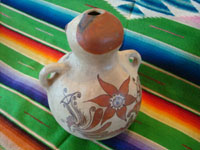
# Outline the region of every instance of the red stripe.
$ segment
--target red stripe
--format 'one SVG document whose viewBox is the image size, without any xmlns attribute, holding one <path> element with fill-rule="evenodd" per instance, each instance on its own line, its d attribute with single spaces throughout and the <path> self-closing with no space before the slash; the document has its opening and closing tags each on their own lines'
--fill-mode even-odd
<svg viewBox="0 0 200 150">
<path fill-rule="evenodd" d="M 23 112 L 28 115 L 40 123 L 44 125 L 49 128 L 49 126 L 44 123 L 29 113 L 25 111 Z"/>
<path fill-rule="evenodd" d="M 150 109 L 152 108 L 159 111 L 164 113 L 164 117 L 174 117 L 179 120 L 183 122 L 191 127 L 193 127 L 200 131 L 200 116 L 197 115 L 178 106 L 165 100 L 161 99 L 161 98 L 151 94 L 146 91 L 143 90 L 142 95 L 143 99 L 143 103 L 147 104 L 145 105 L 152 107 L 148 109 Z"/>
<path fill-rule="evenodd" d="M 92 8 L 97 8 L 97 7 L 87 4 L 84 5 L 91 7 Z"/>
</svg>

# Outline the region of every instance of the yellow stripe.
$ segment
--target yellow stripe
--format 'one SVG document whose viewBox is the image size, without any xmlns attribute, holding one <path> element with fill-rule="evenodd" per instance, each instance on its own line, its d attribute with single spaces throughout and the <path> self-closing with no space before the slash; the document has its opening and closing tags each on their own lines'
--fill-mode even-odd
<svg viewBox="0 0 200 150">
<path fill-rule="evenodd" d="M 42 56 L 35 53 L 19 45 L 18 45 L 11 41 L 3 37 L 0 37 L 0 41 L 3 42 L 1 43 L 8 47 L 25 56 L 29 58 L 34 60 L 43 65 L 46 65 L 52 63 L 52 61 L 47 59 L 47 58 L 42 57 Z"/>
</svg>

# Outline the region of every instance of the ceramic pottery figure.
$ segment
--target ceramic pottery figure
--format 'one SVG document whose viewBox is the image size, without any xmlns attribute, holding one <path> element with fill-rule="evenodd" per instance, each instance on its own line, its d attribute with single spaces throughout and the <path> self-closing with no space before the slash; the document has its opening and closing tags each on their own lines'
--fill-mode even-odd
<svg viewBox="0 0 200 150">
<path fill-rule="evenodd" d="M 141 102 L 141 89 L 138 74 L 138 69 L 141 62 L 141 56 L 134 50 L 118 51 L 123 41 L 123 27 L 119 20 L 113 15 L 101 9 L 92 9 L 86 11 L 71 21 L 66 27 L 66 34 L 72 52 L 67 54 L 60 59 L 58 63 L 50 64 L 46 66 L 41 70 L 39 78 L 42 86 L 46 89 L 48 96 L 48 100 L 51 111 L 57 122 L 68 132 L 78 137 L 86 139 L 98 140 L 107 139 L 117 135 L 129 127 L 134 120 L 139 110 Z M 52 74 L 50 78 L 48 78 L 48 74 Z M 131 58 L 133 61 L 129 62 Z"/>
</svg>

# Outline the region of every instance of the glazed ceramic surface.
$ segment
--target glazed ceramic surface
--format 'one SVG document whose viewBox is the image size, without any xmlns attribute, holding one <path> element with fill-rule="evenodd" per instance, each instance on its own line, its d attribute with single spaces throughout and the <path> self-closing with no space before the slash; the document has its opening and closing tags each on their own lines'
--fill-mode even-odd
<svg viewBox="0 0 200 150">
<path fill-rule="evenodd" d="M 104 10 L 98 9 L 93 9 L 85 12 L 74 19 L 66 27 L 66 33 L 68 41 L 72 51 L 61 58 L 58 63 L 50 64 L 46 66 L 41 70 L 39 78 L 42 86 L 46 89 L 48 96 L 48 100 L 51 111 L 57 122 L 68 132 L 81 138 L 98 140 L 107 139 L 119 134 L 129 127 L 134 120 L 139 110 L 141 102 L 141 89 L 138 74 L 138 70 L 141 60 L 140 55 L 135 50 L 118 51 L 123 41 L 123 28 L 119 20 L 114 16 Z M 51 78 L 46 78 L 51 72 Z M 133 59 L 132 63 L 129 59 Z"/>
</svg>

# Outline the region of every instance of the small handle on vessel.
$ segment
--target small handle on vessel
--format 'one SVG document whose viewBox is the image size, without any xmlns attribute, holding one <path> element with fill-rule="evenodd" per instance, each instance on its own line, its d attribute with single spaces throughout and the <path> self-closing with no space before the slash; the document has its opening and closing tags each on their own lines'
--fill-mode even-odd
<svg viewBox="0 0 200 150">
<path fill-rule="evenodd" d="M 139 53 L 137 51 L 133 50 L 124 50 L 126 51 L 122 51 L 122 52 L 125 57 L 126 61 L 128 61 L 130 64 L 130 60 L 132 57 L 133 61 L 131 66 L 133 66 L 136 70 L 137 72 L 138 70 L 138 69 L 141 63 L 141 57 Z"/>
<path fill-rule="evenodd" d="M 59 73 L 57 74 L 61 73 L 66 66 L 65 64 L 61 63 L 54 63 L 50 64 L 46 66 L 40 71 L 39 76 L 39 80 L 42 86 L 47 89 L 53 82 L 54 80 L 54 78 L 48 79 L 48 75 L 51 73 Z"/>
</svg>

